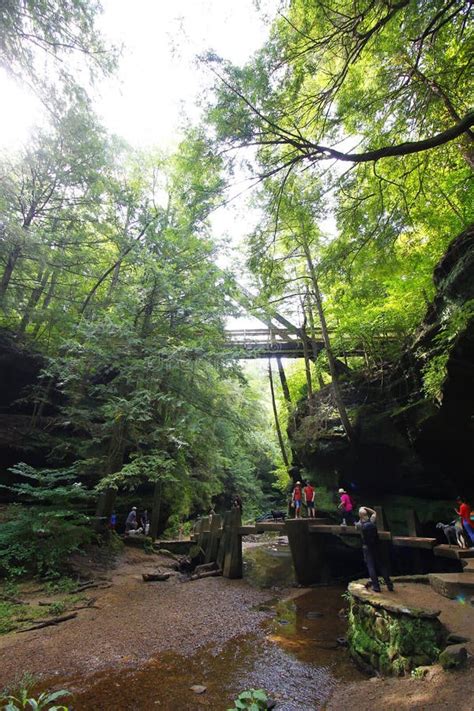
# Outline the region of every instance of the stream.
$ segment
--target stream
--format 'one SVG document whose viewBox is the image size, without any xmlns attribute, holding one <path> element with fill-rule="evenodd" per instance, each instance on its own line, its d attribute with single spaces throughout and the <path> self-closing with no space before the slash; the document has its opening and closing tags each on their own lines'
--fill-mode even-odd
<svg viewBox="0 0 474 711">
<path fill-rule="evenodd" d="M 68 679 L 68 687 L 77 690 L 69 702 L 70 709 L 76 711 L 117 711 L 123 709 L 162 709 L 168 711 L 194 711 L 205 707 L 217 711 L 228 709 L 241 691 L 251 688 L 264 688 L 272 699 L 276 699 L 278 711 L 312 711 L 322 709 L 338 684 L 364 678 L 350 660 L 347 650 L 335 641 L 346 634 L 346 621 L 338 614 L 344 606 L 343 586 L 321 587 L 303 591 L 295 589 L 294 594 L 283 600 L 281 590 L 293 585 L 293 572 L 288 545 L 279 539 L 264 545 L 250 545 L 244 550 L 245 577 L 249 584 L 270 590 L 268 602 L 255 608 L 262 612 L 262 621 L 252 634 L 234 638 L 216 653 L 215 648 L 202 648 L 190 658 L 171 653 L 163 653 L 140 668 L 101 672 L 84 679 Z M 203 694 L 197 694 L 189 688 L 195 684 L 207 687 Z M 216 620 L 216 624 L 233 624 L 230 620 Z"/>
</svg>

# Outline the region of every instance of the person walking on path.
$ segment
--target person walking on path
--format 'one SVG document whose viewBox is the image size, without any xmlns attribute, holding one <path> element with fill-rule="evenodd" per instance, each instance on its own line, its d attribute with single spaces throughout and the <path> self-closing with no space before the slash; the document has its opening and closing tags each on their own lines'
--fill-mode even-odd
<svg viewBox="0 0 474 711">
<path fill-rule="evenodd" d="M 359 510 L 359 521 L 356 525 L 360 530 L 362 541 L 363 556 L 366 564 L 371 582 L 373 592 L 381 592 L 378 576 L 378 571 L 380 571 L 387 587 L 388 591 L 393 591 L 394 587 L 389 575 L 383 556 L 380 552 L 380 543 L 376 523 L 376 514 L 374 510 L 367 507 L 361 507 Z"/>
<path fill-rule="evenodd" d="M 302 497 L 302 493 L 301 482 L 297 481 L 292 493 L 292 505 L 295 510 L 295 518 L 300 518 L 301 514 Z"/>
<path fill-rule="evenodd" d="M 457 497 L 456 502 L 459 508 L 460 509 L 454 509 L 457 515 L 460 516 L 463 529 L 467 536 L 471 546 L 474 546 L 474 530 L 472 526 L 471 517 L 471 508 L 469 504 L 461 497 Z"/>
<path fill-rule="evenodd" d="M 126 520 L 125 528 L 125 532 L 128 533 L 132 530 L 136 530 L 137 528 L 137 509 L 134 505 L 129 513 Z"/>
<path fill-rule="evenodd" d="M 310 482 L 308 481 L 306 485 L 303 490 L 304 498 L 308 513 L 308 517 L 313 518 L 315 517 L 315 491 Z"/>
<path fill-rule="evenodd" d="M 353 504 L 351 498 L 343 488 L 339 488 L 338 492 L 340 496 L 340 503 L 338 507 L 341 511 L 341 525 L 354 525 Z"/>
</svg>

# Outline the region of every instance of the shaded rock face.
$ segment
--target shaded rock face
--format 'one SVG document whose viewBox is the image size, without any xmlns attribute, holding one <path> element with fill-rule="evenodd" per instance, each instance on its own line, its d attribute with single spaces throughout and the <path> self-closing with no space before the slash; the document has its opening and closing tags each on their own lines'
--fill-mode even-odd
<svg viewBox="0 0 474 711">
<path fill-rule="evenodd" d="M 472 464 L 474 457 L 474 318 L 470 320 L 451 342 L 440 403 L 428 398 L 423 390 L 423 370 L 432 357 L 440 353 L 440 345 L 436 338 L 454 309 L 474 299 L 474 228 L 472 227 L 455 239 L 434 271 L 434 280 L 437 292 L 415 337 L 398 363 L 385 363 L 383 370 L 376 373 L 357 373 L 341 383 L 345 403 L 355 427 L 355 441 L 350 447 L 345 438 L 329 387 L 315 394 L 316 416 L 309 416 L 306 403 L 301 405 L 291 437 L 301 463 L 319 484 L 335 488 L 339 485 L 349 486 L 353 491 L 373 495 L 392 494 L 414 496 L 451 498 L 459 493 L 473 497 Z"/>
</svg>

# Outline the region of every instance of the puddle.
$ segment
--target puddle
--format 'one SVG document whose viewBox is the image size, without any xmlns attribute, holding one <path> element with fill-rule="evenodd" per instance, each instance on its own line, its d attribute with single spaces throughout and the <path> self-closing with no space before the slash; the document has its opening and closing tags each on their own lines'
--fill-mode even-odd
<svg viewBox="0 0 474 711">
<path fill-rule="evenodd" d="M 259 588 L 280 587 L 291 587 L 295 582 L 295 578 L 290 549 L 288 543 L 280 543 L 275 538 L 275 542 L 265 545 L 244 549 L 243 559 L 244 569 L 244 576 L 248 583 Z"/>
<path fill-rule="evenodd" d="M 262 622 L 256 628 L 254 634 L 235 638 L 217 654 L 213 648 L 204 648 L 189 658 L 170 653 L 163 653 L 139 668 L 129 668 L 98 673 L 85 679 L 77 677 L 51 681 L 49 688 L 68 688 L 75 693 L 68 704 L 71 711 L 111 711 L 132 710 L 195 711 L 206 707 L 215 711 L 224 711 L 233 706 L 233 701 L 241 691 L 250 688 L 264 688 L 277 703 L 277 711 L 317 711 L 322 709 L 337 685 L 364 678 L 352 663 L 346 649 L 338 645 L 336 639 L 345 636 L 346 622 L 338 614 L 343 605 L 344 586 L 333 586 L 314 589 L 286 600 L 276 600 L 274 595 L 264 604 L 256 607 L 262 612 Z M 246 576 L 253 585 L 260 583 L 262 587 L 287 585 L 293 573 L 287 546 L 272 544 L 246 551 Z M 206 691 L 198 696 L 189 688 L 194 685 L 206 686 Z M 232 625 L 232 619 L 211 620 L 209 624 Z M 132 645 L 140 640 L 131 640 Z"/>
</svg>

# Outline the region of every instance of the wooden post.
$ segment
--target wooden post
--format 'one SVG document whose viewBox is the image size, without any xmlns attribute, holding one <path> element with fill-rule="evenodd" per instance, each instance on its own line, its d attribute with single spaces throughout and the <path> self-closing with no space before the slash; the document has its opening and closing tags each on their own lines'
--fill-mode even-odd
<svg viewBox="0 0 474 711">
<path fill-rule="evenodd" d="M 406 516 L 408 531 L 408 535 L 411 537 L 417 537 L 421 535 L 421 524 L 415 510 L 411 509 L 407 511 Z M 424 557 L 421 550 L 416 548 L 411 548 L 412 570 L 413 574 L 420 574 L 425 572 Z"/>
<path fill-rule="evenodd" d="M 422 532 L 421 529 L 421 525 L 415 510 L 408 510 L 406 516 L 408 531 L 408 535 L 411 537 L 416 537 L 420 536 Z"/>
<path fill-rule="evenodd" d="M 310 519 L 292 519 L 286 521 L 285 527 L 289 542 L 297 582 L 302 585 L 309 585 L 313 583 L 320 582 L 324 564 L 324 535 L 315 535 L 309 533 L 309 523 Z"/>
<path fill-rule="evenodd" d="M 205 563 L 209 563 L 217 561 L 217 555 L 219 543 L 219 538 L 221 530 L 221 517 L 214 513 L 211 517 L 210 526 L 210 532 L 208 545 L 206 551 L 205 559 Z"/>
<path fill-rule="evenodd" d="M 243 577 L 242 552 L 242 537 L 240 533 L 241 523 L 241 513 L 239 508 L 233 508 L 230 513 L 229 522 L 228 534 L 226 538 L 224 559 L 223 574 L 226 578 L 234 579 Z"/>
<path fill-rule="evenodd" d="M 376 522 L 378 530 L 383 531 L 389 531 L 390 529 L 383 507 L 379 506 L 373 506 L 376 513 Z"/>
<path fill-rule="evenodd" d="M 231 512 L 227 510 L 224 515 L 222 530 L 219 543 L 216 562 L 218 567 L 223 571 L 226 545 L 230 524 L 230 518 Z"/>
</svg>

